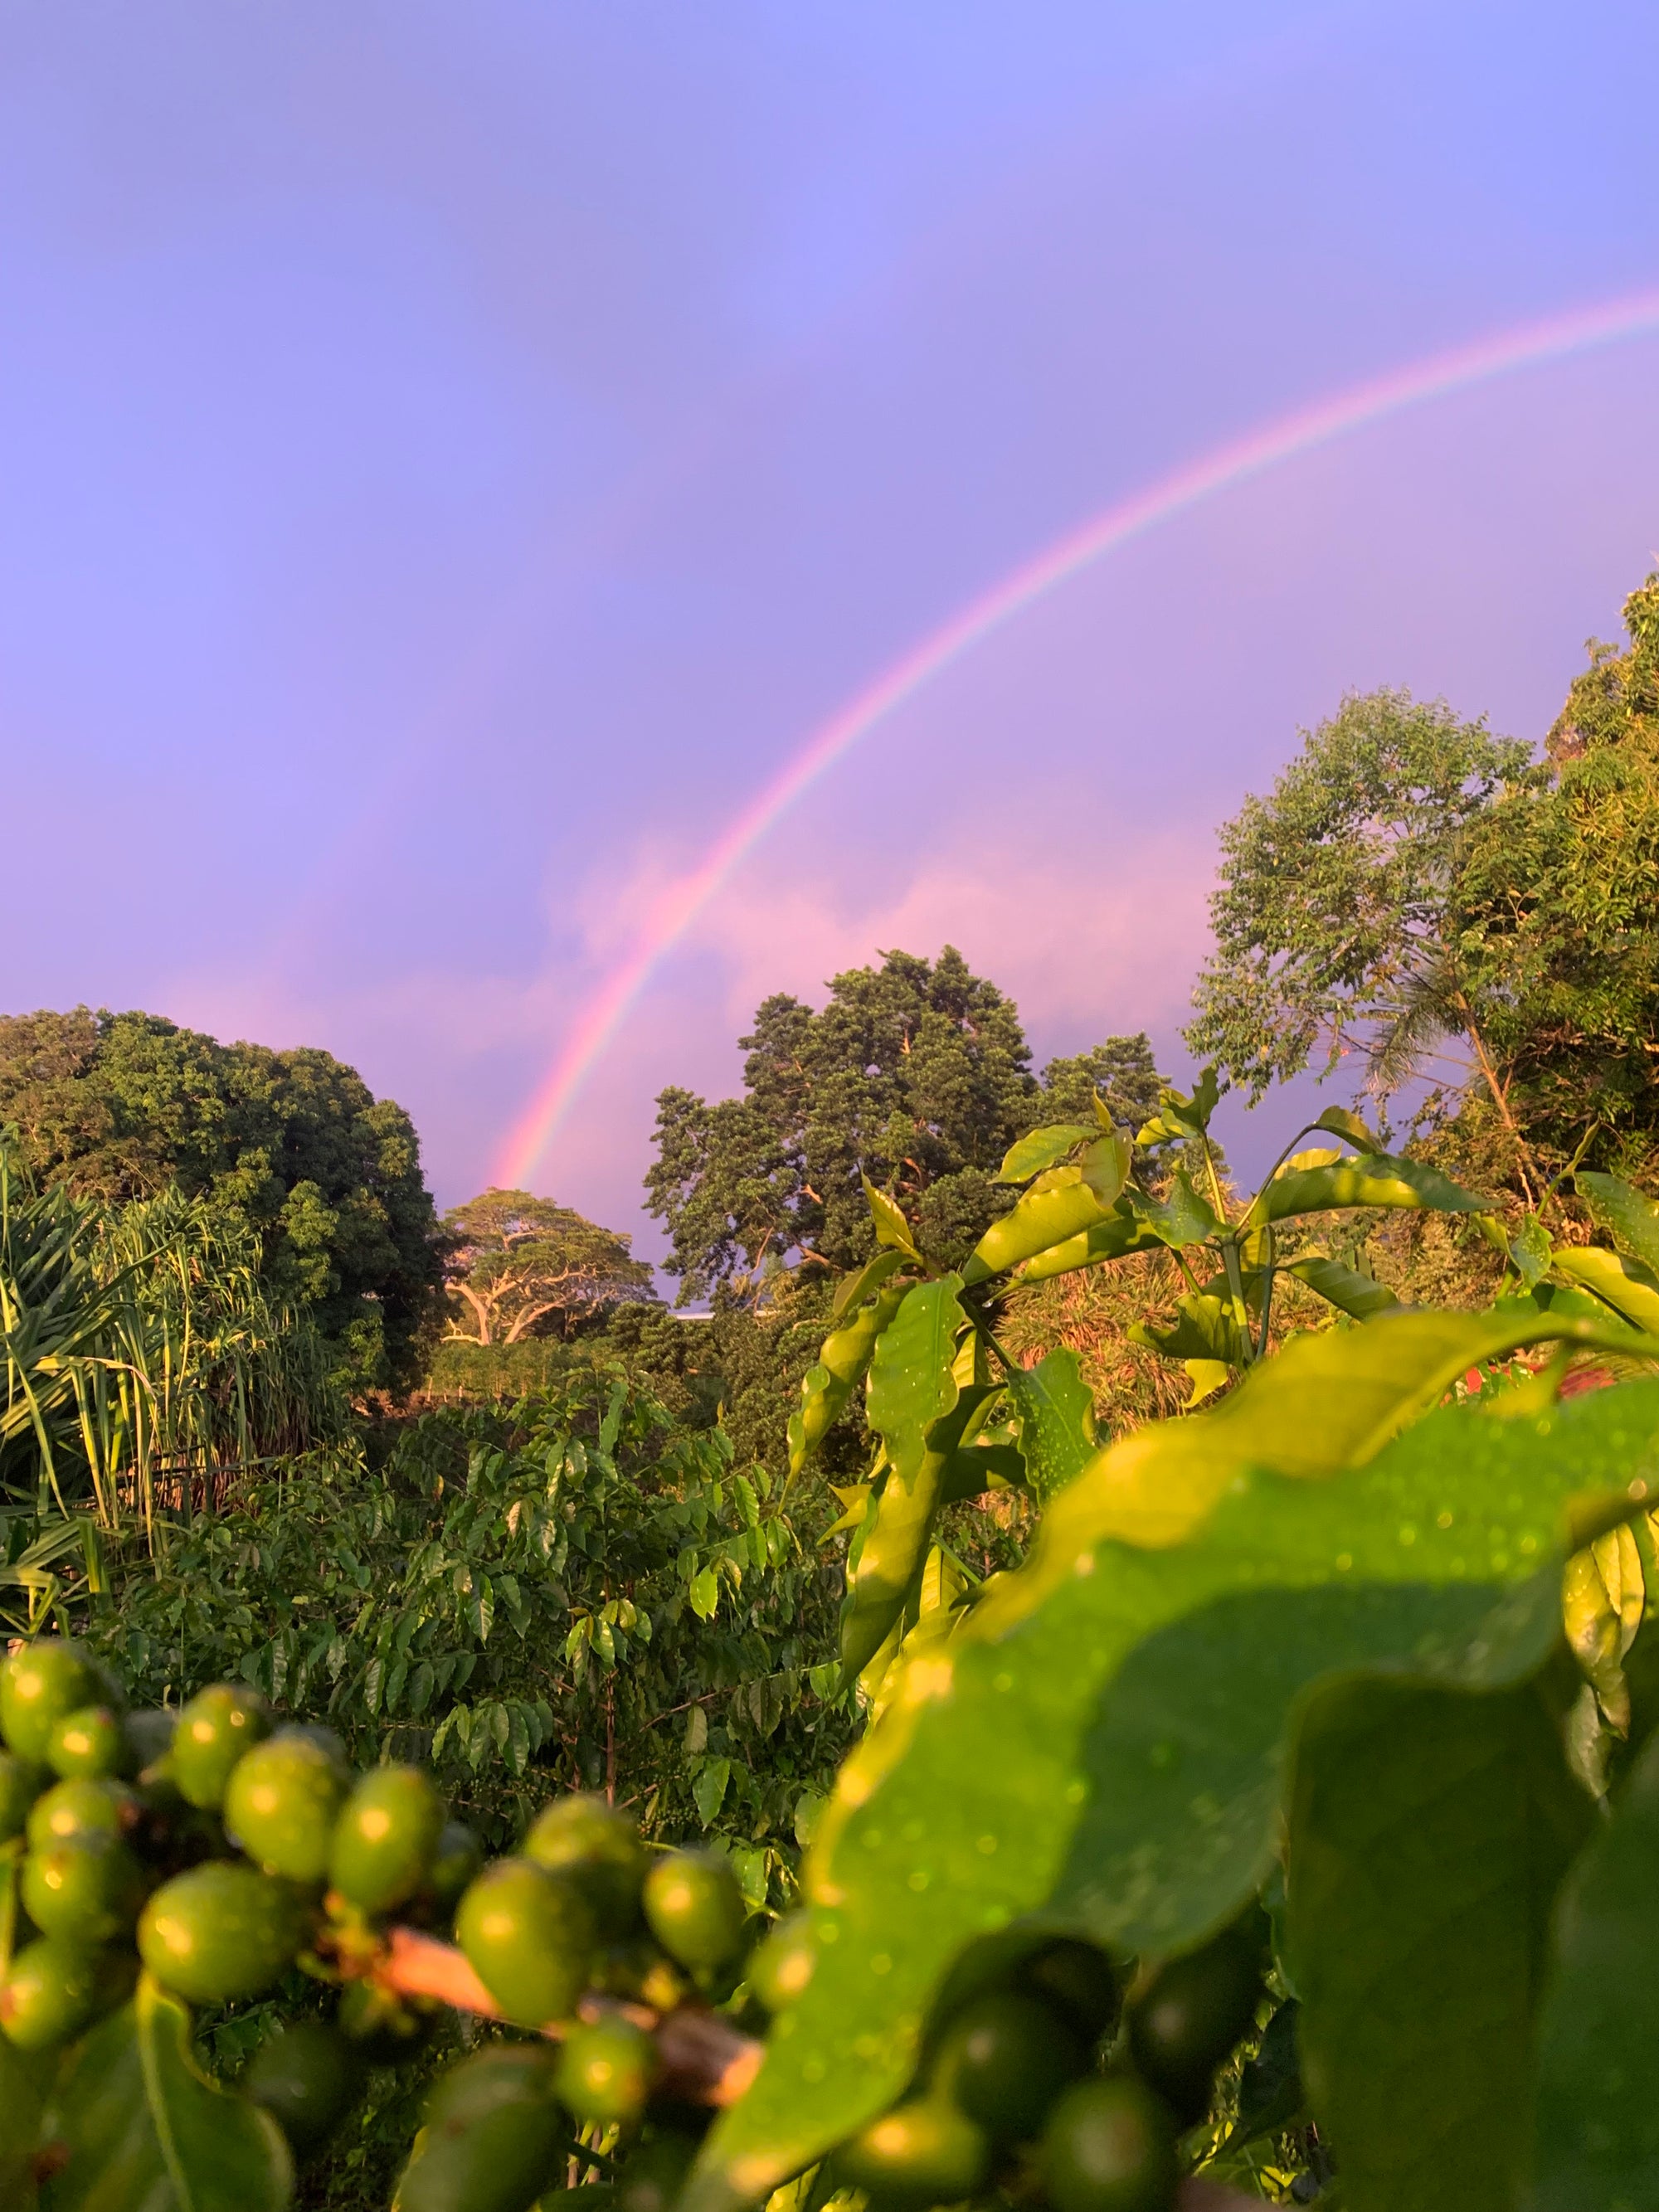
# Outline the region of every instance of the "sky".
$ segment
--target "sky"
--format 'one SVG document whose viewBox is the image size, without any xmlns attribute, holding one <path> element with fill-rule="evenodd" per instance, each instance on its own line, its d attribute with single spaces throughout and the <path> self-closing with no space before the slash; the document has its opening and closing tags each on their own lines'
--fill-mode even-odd
<svg viewBox="0 0 1659 2212">
<path fill-rule="evenodd" d="M 880 717 L 737 861 L 659 958 L 532 1158 L 513 1133 L 667 906 L 806 743 L 927 636 L 1101 512 L 1267 424 L 1452 349 L 1659 286 L 1651 107 L 1659 16 L 1650 6 L 1136 0 L 0 0 L 0 750 L 8 819 L 0 1006 L 140 1006 L 221 1036 L 326 1047 L 411 1111 L 441 1205 L 521 1166 L 532 1186 L 661 1249 L 639 1205 L 658 1090 L 732 1090 L 748 1014 L 775 990 L 820 1001 L 838 969 L 951 941 L 1018 1000 L 1039 1060 L 1145 1027 L 1175 1073 L 1222 823 L 1350 689 L 1394 683 L 1534 739 L 1659 548 L 1659 331 L 1571 353 L 1377 420 L 1196 501 L 1036 598 Z M 1286 1105 L 1224 1125 L 1237 1162 L 1274 1154 Z"/>
</svg>

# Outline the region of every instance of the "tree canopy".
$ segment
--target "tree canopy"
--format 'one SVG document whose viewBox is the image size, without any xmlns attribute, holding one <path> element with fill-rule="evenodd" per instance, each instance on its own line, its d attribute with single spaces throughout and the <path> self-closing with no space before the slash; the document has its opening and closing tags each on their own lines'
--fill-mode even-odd
<svg viewBox="0 0 1659 2212">
<path fill-rule="evenodd" d="M 684 1088 L 671 1087 L 659 1096 L 655 1160 L 646 1179 L 649 1211 L 665 1224 L 672 1244 L 666 1270 L 680 1278 L 682 1302 L 784 1266 L 827 1274 L 858 1265 L 874 1249 L 860 1176 L 892 1192 L 938 1251 L 964 1255 L 1012 1196 L 992 1182 L 1007 1146 L 1036 1125 L 1087 1108 L 1089 1090 L 1100 1085 L 1116 1114 L 1137 1124 L 1155 1104 L 1158 1081 L 1146 1036 L 1112 1039 L 1079 1057 L 1052 1061 L 1038 1081 L 1016 1006 L 947 945 L 934 963 L 901 951 L 836 977 L 821 1012 L 785 994 L 764 1000 L 744 1038 L 744 1095 L 712 1104 Z"/>
<path fill-rule="evenodd" d="M 652 1297 L 652 1269 L 630 1256 L 630 1238 L 596 1224 L 574 1210 L 524 1191 L 494 1188 L 444 1215 L 442 1225 L 449 1243 L 445 1274 L 452 1301 L 448 1338 L 484 1345 L 514 1344 L 538 1335 L 569 1335 L 577 1326 L 618 1304 Z"/>
<path fill-rule="evenodd" d="M 0 1018 L 0 1123 L 15 1125 L 21 1155 L 38 1176 L 110 1202 L 152 1195 L 173 1184 L 238 1214 L 259 1231 L 264 1270 L 275 1288 L 308 1307 L 352 1384 L 374 1388 L 412 1380 L 420 1334 L 431 1322 L 442 1277 L 434 1211 L 421 1171 L 418 1139 L 407 1113 L 392 1100 L 376 1099 L 356 1072 L 319 1048 L 278 1051 L 248 1042 L 225 1043 L 143 1012 L 94 1012 L 85 1007 Z"/>
</svg>

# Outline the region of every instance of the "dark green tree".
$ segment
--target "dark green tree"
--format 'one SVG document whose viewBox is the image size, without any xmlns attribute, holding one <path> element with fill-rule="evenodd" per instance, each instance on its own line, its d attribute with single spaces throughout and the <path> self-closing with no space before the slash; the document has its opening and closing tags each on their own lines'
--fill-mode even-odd
<svg viewBox="0 0 1659 2212">
<path fill-rule="evenodd" d="M 354 1387 L 398 1387 L 414 1379 L 419 1340 L 438 1315 L 442 1272 L 434 1211 L 422 1174 L 417 1137 L 407 1114 L 392 1101 L 375 1098 L 355 1072 L 318 1048 L 277 1051 L 245 1042 L 228 1045 L 151 1014 L 78 1009 L 0 1018 L 0 1123 L 15 1125 L 23 1158 L 39 1176 L 110 1202 L 152 1194 L 173 1182 L 237 1212 L 260 1231 L 265 1273 L 275 1288 L 307 1304 Z"/>
<path fill-rule="evenodd" d="M 936 1252 L 963 1255 L 1011 1198 L 992 1181 L 1008 1146 L 1059 1110 L 1090 1115 L 1089 1088 L 1099 1081 L 1132 1120 L 1156 1099 L 1156 1079 L 1146 1037 L 1113 1040 L 1078 1058 L 1054 1062 L 1039 1083 L 1016 1006 L 948 945 L 935 962 L 894 951 L 879 965 L 837 975 L 821 1012 L 783 994 L 765 1000 L 744 1038 L 744 1095 L 712 1104 L 678 1086 L 659 1095 L 655 1161 L 646 1179 L 649 1210 L 667 1226 L 672 1249 L 665 1267 L 680 1279 L 682 1303 L 734 1285 L 753 1296 L 779 1267 L 825 1280 L 866 1259 L 873 1248 L 860 1176 L 892 1192 Z"/>
<path fill-rule="evenodd" d="M 510 1345 L 556 1334 L 564 1337 L 617 1304 L 653 1299 L 652 1269 L 630 1256 L 629 1237 L 596 1224 L 573 1209 L 524 1191 L 494 1188 L 444 1214 L 442 1226 L 449 1243 L 446 1273 L 452 1299 L 447 1340 L 480 1345 Z"/>
</svg>

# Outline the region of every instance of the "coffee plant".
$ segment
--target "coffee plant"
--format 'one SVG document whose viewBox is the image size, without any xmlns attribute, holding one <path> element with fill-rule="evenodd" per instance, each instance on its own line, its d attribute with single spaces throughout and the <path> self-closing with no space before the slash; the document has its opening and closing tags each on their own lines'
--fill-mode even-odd
<svg viewBox="0 0 1659 2212">
<path fill-rule="evenodd" d="M 1212 1173 L 1204 1085 L 1140 1133 L 1183 1156 L 1156 1196 L 1133 1179 L 1127 1133 L 1067 1125 L 1021 1140 L 1002 1172 L 1023 1194 L 958 1269 L 933 1263 L 892 1199 L 870 1194 L 883 1252 L 851 1280 L 791 1431 L 796 1470 L 862 1384 L 876 1462 L 846 1503 L 850 1568 L 840 1662 L 871 1715 L 812 1835 L 796 1910 L 764 1934 L 728 1858 L 655 1844 L 593 1795 L 555 1793 L 487 1864 L 422 1763 L 390 1757 L 354 1771 L 327 1729 L 278 1721 L 264 1685 L 226 1680 L 173 1710 L 133 1711 L 83 1649 L 47 1635 L 20 1645 L 0 1674 L 7 1967 L 0 1997 L 0 2154 L 10 2202 L 64 2208 L 280 2207 L 370 2072 L 418 2048 L 435 2014 L 473 2021 L 466 2053 L 436 2077 L 394 2202 L 406 2212 L 519 2212 L 569 2191 L 621 2212 L 976 2206 L 1132 2212 L 1225 2202 L 1218 2189 L 1377 2212 L 1589 2212 L 1659 2205 L 1659 2117 L 1644 2069 L 1659 2005 L 1659 1672 L 1648 1647 L 1659 1478 L 1658 1210 L 1609 1177 L 1582 1183 L 1616 1249 L 1505 1238 L 1516 1285 L 1486 1313 L 1406 1310 L 1298 1238 L 1299 1224 L 1339 1209 L 1430 1206 L 1487 1218 L 1486 1202 L 1379 1150 L 1359 1123 L 1327 1115 L 1319 1155 L 1292 1154 L 1248 1203 Z M 1102 1442 L 1067 1354 L 1023 1370 L 999 1346 L 1001 1300 L 1034 1274 L 1125 1261 L 1155 1244 L 1180 1254 L 1191 1281 L 1165 1351 L 1200 1365 L 1188 1414 Z M 193 2008 L 249 2002 L 296 1972 L 328 1994 L 325 2009 L 271 2036 L 228 2092 L 192 2057 Z M 955 1503 L 1030 1492 L 1043 1515 L 1026 1564 L 975 1584 L 941 1536 Z M 1328 1303 L 1331 1324 L 1286 1329 L 1273 1304 L 1285 1277 Z"/>
</svg>

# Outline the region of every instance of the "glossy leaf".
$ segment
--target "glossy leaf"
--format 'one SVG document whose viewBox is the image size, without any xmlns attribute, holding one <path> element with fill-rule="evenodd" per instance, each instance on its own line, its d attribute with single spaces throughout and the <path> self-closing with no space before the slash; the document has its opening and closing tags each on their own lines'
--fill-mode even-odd
<svg viewBox="0 0 1659 2212">
<path fill-rule="evenodd" d="M 869 1426 L 883 1439 L 892 1470 L 902 1486 L 910 1486 L 921 1464 L 928 1428 L 957 1404 L 959 1386 L 953 1370 L 957 1339 L 967 1321 L 957 1297 L 961 1279 L 954 1274 L 908 1289 L 896 1316 L 877 1343 L 869 1376 L 866 1412 Z"/>
<path fill-rule="evenodd" d="M 1230 1917 L 1261 1880 L 1275 1850 L 1289 1721 L 1310 1687 L 1332 1671 L 1372 1667 L 1494 1686 L 1527 1674 L 1559 1637 L 1559 1566 L 1550 1564 L 1569 1498 L 1583 1489 L 1622 1487 L 1659 1432 L 1659 1389 L 1640 1385 L 1579 1400 L 1545 1421 L 1496 1423 L 1470 1407 L 1449 1408 L 1356 1471 L 1324 1483 L 1304 1479 L 1374 1458 L 1390 1433 L 1476 1360 L 1550 1333 L 1548 1322 L 1401 1313 L 1354 1330 L 1297 1340 L 1214 1412 L 1139 1431 L 1104 1452 L 1050 1507 L 1030 1565 L 992 1585 L 952 1641 L 906 1666 L 886 1715 L 845 1765 L 805 1869 L 820 1964 L 786 2037 L 775 2037 L 755 2087 L 710 2137 L 691 2212 L 764 2191 L 883 2107 L 907 2079 L 932 1991 L 966 1942 L 1046 1905 L 1136 1948 L 1182 1948 Z M 1149 1638 L 1182 1627 L 1135 1676 L 1124 1663 Z M 1087 1848 L 1072 1852 L 1085 1805 L 1093 1821 Z M 1125 1842 L 1125 1862 L 1113 1872 L 1112 1822 Z"/>
<path fill-rule="evenodd" d="M 1340 1136 L 1356 1150 L 1364 1153 L 1383 1155 L 1387 1148 L 1358 1115 L 1340 1106 L 1331 1106 L 1323 1110 L 1312 1127 Z"/>
<path fill-rule="evenodd" d="M 213 2086 L 198 2071 L 191 2055 L 191 2021 L 187 2008 L 145 1978 L 131 2003 L 96 2028 L 74 2054 L 46 2124 L 46 2137 L 64 2160 L 52 2185 L 52 2212 L 106 2212 L 106 2208 L 143 2207 L 143 2212 L 278 2212 L 291 2201 L 294 2178 L 291 2156 L 278 2126 L 263 2109 Z"/>
<path fill-rule="evenodd" d="M 1508 1255 L 1525 1289 L 1528 1291 L 1547 1273 L 1553 1259 L 1553 1244 L 1548 1232 L 1534 1217 L 1528 1217 L 1509 1242 Z"/>
<path fill-rule="evenodd" d="M 1130 1206 L 1161 1243 L 1177 1249 L 1203 1243 L 1223 1225 L 1207 1200 L 1194 1188 L 1184 1169 L 1176 1169 L 1167 1196 L 1160 1200 L 1133 1191 L 1127 1195 Z"/>
<path fill-rule="evenodd" d="M 1231 1303 L 1208 1291 L 1178 1297 L 1175 1302 L 1178 1319 L 1173 1326 L 1164 1329 L 1146 1322 L 1132 1323 L 1127 1332 L 1130 1340 L 1149 1346 L 1172 1358 L 1205 1360 L 1231 1367 L 1248 1364 L 1250 1352 L 1231 1311 Z"/>
<path fill-rule="evenodd" d="M 1024 1261 L 1012 1279 L 1017 1285 L 1030 1285 L 1084 1267 L 1161 1249 L 1164 1240 L 1121 1198 L 1109 1214 L 1090 1228 Z"/>
<path fill-rule="evenodd" d="M 1392 1291 L 1374 1279 L 1321 1255 L 1308 1255 L 1287 1263 L 1280 1271 L 1296 1278 L 1338 1310 L 1355 1319 L 1366 1320 L 1393 1310 L 1399 1303 Z"/>
<path fill-rule="evenodd" d="M 1593 1805 L 1566 1772 L 1557 1723 L 1534 1687 L 1478 1697 L 1417 1685 L 1371 1680 L 1334 1686 L 1316 1698 L 1297 1736 L 1287 1850 L 1288 1927 L 1298 1992 L 1303 2078 L 1314 2116 L 1335 2154 L 1352 2212 L 1511 2212 L 1528 2148 L 1533 2033 L 1550 1912 L 1559 1885 L 1592 1828 Z"/>
<path fill-rule="evenodd" d="M 1302 1169 L 1292 1166 L 1271 1180 L 1255 1197 L 1245 1218 L 1248 1224 L 1276 1221 L 1314 1212 L 1357 1207 L 1433 1210 L 1453 1212 L 1479 1212 L 1488 1209 L 1491 1201 L 1474 1196 L 1423 1163 L 1375 1155 L 1365 1158 Z"/>
<path fill-rule="evenodd" d="M 793 1480 L 834 1422 L 845 1409 L 868 1369 L 879 1337 L 892 1321 L 905 1297 L 905 1286 L 888 1284 L 872 1304 L 859 1306 L 850 1320 L 823 1340 L 818 1362 L 802 1379 L 799 1406 L 789 1419 L 787 1433 L 790 1479 Z M 897 1264 L 903 1265 L 904 1255 L 890 1255 Z"/>
<path fill-rule="evenodd" d="M 1575 1178 L 1577 1190 L 1598 1223 L 1613 1235 L 1618 1243 L 1652 1274 L 1659 1278 L 1659 1207 L 1618 1176 L 1580 1170 Z"/>
<path fill-rule="evenodd" d="M 1078 1146 L 1097 1133 L 1077 1124 L 1059 1124 L 1035 1130 L 1017 1141 L 1006 1153 L 994 1181 L 1002 1183 L 1022 1183 L 1066 1159 Z"/>
<path fill-rule="evenodd" d="M 1553 1272 L 1583 1287 L 1633 1327 L 1659 1335 L 1659 1288 L 1647 1279 L 1648 1269 L 1619 1255 L 1598 1247 L 1558 1248 L 1553 1255 Z"/>
<path fill-rule="evenodd" d="M 878 1242 L 920 1263 L 908 1222 L 896 1201 L 861 1175 L 860 1180 L 873 1221 Z"/>
<path fill-rule="evenodd" d="M 1017 1412 L 1021 1450 L 1030 1489 L 1042 1503 L 1077 1476 L 1095 1454 L 1093 1398 L 1079 1371 L 1076 1353 L 1062 1347 L 1051 1352 L 1032 1369 L 1011 1369 L 1006 1385 Z"/>
<path fill-rule="evenodd" d="M 1659 2100 L 1654 2093 L 1650 2056 L 1659 2045 L 1659 1743 L 1657 1735 L 1642 1753 L 1606 1826 L 1596 1835 L 1565 1884 L 1556 1920 L 1553 1966 L 1540 2023 L 1535 2159 L 1527 2212 L 1655 2212 L 1659 2206 Z"/>
<path fill-rule="evenodd" d="M 1050 1169 L 1039 1176 L 1011 1211 L 989 1225 L 963 1270 L 963 1281 L 970 1285 L 1010 1268 L 1097 1225 L 1105 1218 L 1122 1187 L 1122 1150 L 1116 1137 L 1103 1136 L 1093 1141 L 1080 1162 Z"/>
<path fill-rule="evenodd" d="M 927 1430 L 922 1455 L 913 1480 L 906 1486 L 890 1466 L 848 1559 L 848 1595 L 842 1619 L 841 1657 L 847 1680 L 860 1677 L 899 1624 L 915 1594 L 937 1518 L 968 1455 L 958 1447 L 969 1422 L 988 1390 L 975 1385 Z"/>
<path fill-rule="evenodd" d="M 1137 1133 L 1136 1144 L 1143 1147 L 1170 1140 L 1195 1140 L 1204 1135 L 1222 1093 L 1217 1069 L 1213 1064 L 1204 1068 L 1192 1094 L 1183 1094 L 1167 1085 L 1160 1094 L 1160 1111 Z"/>
<path fill-rule="evenodd" d="M 906 1264 L 908 1256 L 902 1250 L 887 1247 L 861 1267 L 844 1277 L 837 1286 L 832 1304 L 832 1316 L 836 1320 L 858 1307 L 880 1290 L 892 1274 Z"/>
</svg>

